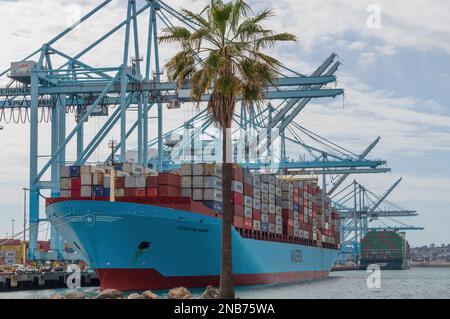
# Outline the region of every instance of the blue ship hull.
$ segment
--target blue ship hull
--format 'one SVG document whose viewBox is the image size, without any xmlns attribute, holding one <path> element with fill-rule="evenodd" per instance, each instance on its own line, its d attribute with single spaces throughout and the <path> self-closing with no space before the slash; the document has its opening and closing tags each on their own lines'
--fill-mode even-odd
<svg viewBox="0 0 450 319">
<path fill-rule="evenodd" d="M 48 206 L 46 212 L 56 229 L 61 232 L 66 241 L 85 257 L 86 261 L 98 274 L 102 289 L 113 288 L 124 290 L 167 289 L 177 286 L 200 287 L 219 284 L 220 262 L 221 219 L 196 213 L 158 206 L 125 202 L 85 201 L 62 201 Z M 236 285 L 247 285 L 268 284 L 326 278 L 337 258 L 338 250 L 301 245 L 244 238 L 233 228 L 233 267 Z"/>
</svg>

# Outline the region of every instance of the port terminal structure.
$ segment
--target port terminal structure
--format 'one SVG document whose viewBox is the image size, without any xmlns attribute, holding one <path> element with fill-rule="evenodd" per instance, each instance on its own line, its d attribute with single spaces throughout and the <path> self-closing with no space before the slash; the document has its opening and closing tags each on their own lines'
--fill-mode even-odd
<svg viewBox="0 0 450 319">
<path fill-rule="evenodd" d="M 201 140 L 202 155 L 189 158 L 189 162 L 205 161 L 203 143 L 209 139 L 219 144 L 216 131 L 204 109 L 174 130 L 164 131 L 166 109 L 195 107 L 188 82 L 181 87 L 165 78 L 161 64 L 158 35 L 162 28 L 172 28 L 179 23 L 193 31 L 200 27 L 197 23 L 165 2 L 158 0 L 138 1 L 134 0 L 122 1 L 124 19 L 76 54 L 68 54 L 57 45 L 75 30 L 81 29 L 88 22 L 96 22 L 97 15 L 107 11 L 113 0 L 104 0 L 83 16 L 77 22 L 7 69 L 0 72 L 0 81 L 9 83 L 0 89 L 0 121 L 16 116 L 30 123 L 29 203 L 29 233 L 30 239 L 29 260 L 45 259 L 36 249 L 40 223 L 49 221 L 41 217 L 40 206 L 44 191 L 55 197 L 59 196 L 59 167 L 70 164 L 81 165 L 89 163 L 95 151 L 107 143 L 105 139 L 115 126 L 121 131 L 116 148 L 117 160 L 123 162 L 127 160 L 128 142 L 133 137 L 137 137 L 136 164 L 159 171 L 172 170 L 183 162 L 173 160 L 173 153 L 183 154 L 185 147 Z M 234 129 L 237 133 L 245 131 L 257 136 L 269 131 L 258 142 L 266 147 L 258 151 L 256 159 L 240 156 L 236 150 L 234 160 L 249 170 L 275 168 L 280 174 L 292 177 L 321 175 L 324 190 L 329 184 L 331 193 L 338 189 L 349 175 L 390 172 L 385 160 L 369 159 L 370 153 L 379 142 L 379 137 L 361 153 L 354 153 L 298 124 L 298 116 L 313 99 L 342 97 L 345 90 L 335 87 L 337 72 L 341 64 L 334 52 L 318 68 L 308 75 L 283 66 L 276 81 L 267 89 L 264 106 L 256 106 L 250 111 L 238 103 L 234 120 Z M 120 34 L 124 42 L 114 41 L 114 46 L 120 46 L 116 64 L 99 67 L 92 67 L 85 58 Z M 46 153 L 38 148 L 39 124 L 47 110 L 51 116 L 51 149 Z M 105 122 L 91 139 L 86 141 L 85 127 L 91 117 L 105 117 Z M 63 239 L 52 227 L 50 248 L 62 259 Z M 76 144 L 76 154 L 69 161 L 66 150 L 70 142 Z M 305 155 L 296 159 L 287 155 L 291 149 L 304 150 Z M 71 131 L 67 121 L 69 112 L 74 112 L 75 125 Z M 211 156 L 220 158 L 220 146 L 213 151 L 208 147 Z M 137 118 L 130 126 L 127 121 L 131 112 Z M 157 134 L 150 140 L 149 130 L 156 127 Z M 151 148 L 157 149 L 154 155 L 148 155 Z M 158 115 L 154 118 L 149 116 L 152 110 Z M 210 98 L 206 94 L 202 99 L 206 101 Z M 147 48 L 141 51 L 141 45 Z"/>
<path fill-rule="evenodd" d="M 359 263 L 361 251 L 361 239 L 365 237 L 369 231 L 382 231 L 386 230 L 399 231 L 406 231 L 423 230 L 423 227 L 411 226 L 397 219 L 402 218 L 413 217 L 418 215 L 417 211 L 405 209 L 387 199 L 398 186 L 401 182 L 403 178 L 400 178 L 380 196 L 376 194 L 355 180 L 335 193 L 330 194 L 333 202 L 339 210 L 341 221 L 341 249 L 339 258 L 339 262 L 353 261 L 356 265 Z M 373 225 L 378 223 L 378 226 Z"/>
</svg>

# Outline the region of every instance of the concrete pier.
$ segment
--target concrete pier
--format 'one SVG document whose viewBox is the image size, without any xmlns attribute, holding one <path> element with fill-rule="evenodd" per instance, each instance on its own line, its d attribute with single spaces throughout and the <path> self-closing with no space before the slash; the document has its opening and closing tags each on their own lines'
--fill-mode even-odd
<svg viewBox="0 0 450 319">
<path fill-rule="evenodd" d="M 73 273 L 55 272 L 50 272 L 48 273 L 38 273 L 34 274 L 28 273 L 20 274 L 4 273 L 0 273 L 0 292 L 8 291 L 31 290 L 48 289 L 67 288 L 67 278 Z M 95 287 L 99 286 L 99 282 L 95 273 L 91 272 L 81 272 L 81 287 Z"/>
</svg>

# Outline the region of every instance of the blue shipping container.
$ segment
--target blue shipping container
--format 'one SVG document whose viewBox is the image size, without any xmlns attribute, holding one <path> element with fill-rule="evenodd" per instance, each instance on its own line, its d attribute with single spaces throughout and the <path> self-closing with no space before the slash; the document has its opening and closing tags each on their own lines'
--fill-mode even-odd
<svg viewBox="0 0 450 319">
<path fill-rule="evenodd" d="M 207 207 L 213 210 L 217 213 L 222 213 L 222 203 L 214 201 L 204 201 L 203 204 Z"/>
<path fill-rule="evenodd" d="M 293 206 L 293 210 L 294 212 L 298 212 L 299 210 L 299 204 L 298 203 L 294 203 Z"/>
<path fill-rule="evenodd" d="M 93 191 L 93 196 L 97 197 L 101 197 L 104 196 L 104 191 L 102 186 L 96 185 L 97 186 L 93 186 L 92 193 Z"/>
<path fill-rule="evenodd" d="M 80 177 L 80 166 L 70 166 L 70 177 Z"/>
<path fill-rule="evenodd" d="M 261 223 L 261 231 L 264 232 L 269 232 L 269 224 L 267 223 Z"/>
<path fill-rule="evenodd" d="M 108 197 L 110 197 L 110 188 L 104 188 L 103 191 L 103 196 Z"/>
</svg>

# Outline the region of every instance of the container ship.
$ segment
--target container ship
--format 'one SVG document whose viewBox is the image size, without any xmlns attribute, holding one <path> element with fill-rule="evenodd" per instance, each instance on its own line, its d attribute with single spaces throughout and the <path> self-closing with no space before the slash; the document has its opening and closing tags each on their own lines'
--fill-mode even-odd
<svg viewBox="0 0 450 319">
<path fill-rule="evenodd" d="M 178 286 L 193 288 L 219 284 L 221 249 L 222 181 L 221 166 L 216 164 L 184 164 L 178 171 L 161 173 L 151 172 L 129 163 L 115 164 L 115 168 L 92 166 L 65 166 L 60 168 L 60 197 L 48 198 L 46 204 L 46 214 L 51 222 L 67 241 L 97 273 L 102 289 L 113 288 L 123 290 L 168 289 Z M 339 251 L 339 215 L 329 199 L 317 185 L 317 181 L 284 180 L 272 174 L 253 174 L 233 164 L 232 203 L 234 220 L 232 230 L 233 254 L 233 270 L 236 285 L 252 285 L 282 283 L 326 278 L 335 262 Z"/>
<path fill-rule="evenodd" d="M 387 230 L 383 231 L 370 231 L 361 241 L 361 265 L 365 267 L 371 264 L 376 264 L 380 265 L 381 269 L 390 270 L 405 270 L 410 268 L 410 247 L 408 242 L 405 238 L 405 234 L 397 231 L 390 231 Z"/>
</svg>

